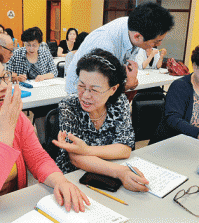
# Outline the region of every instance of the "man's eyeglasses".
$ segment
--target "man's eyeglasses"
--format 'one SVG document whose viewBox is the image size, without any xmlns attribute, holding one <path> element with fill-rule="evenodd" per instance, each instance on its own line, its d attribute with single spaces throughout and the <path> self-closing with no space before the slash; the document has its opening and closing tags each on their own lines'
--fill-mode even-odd
<svg viewBox="0 0 199 223">
<path fill-rule="evenodd" d="M 3 75 L 4 76 L 0 77 L 0 85 L 2 81 L 2 80 L 7 84 L 11 82 L 12 80 L 12 73 L 9 71 L 3 71 Z"/>
<path fill-rule="evenodd" d="M 100 95 L 101 94 L 105 93 L 111 89 L 111 87 L 105 91 L 101 92 L 93 88 L 87 88 L 83 85 L 82 84 L 78 84 L 77 87 L 77 89 L 79 93 L 84 93 L 87 89 L 88 91 L 92 96 L 96 97 Z"/>
<path fill-rule="evenodd" d="M 199 191 L 199 187 L 197 185 L 193 185 L 195 186 L 192 186 L 186 191 L 183 189 L 178 192 L 173 199 L 173 200 L 187 211 L 193 215 L 197 217 L 199 217 L 199 215 L 197 215 L 192 212 L 182 205 L 178 200 L 184 196 L 186 195 L 190 195 L 196 193 L 198 193 Z"/>
<path fill-rule="evenodd" d="M 0 46 L 9 51 L 11 52 L 9 53 L 14 53 L 12 52 L 14 51 L 2 45 L 0 45 Z"/>
</svg>

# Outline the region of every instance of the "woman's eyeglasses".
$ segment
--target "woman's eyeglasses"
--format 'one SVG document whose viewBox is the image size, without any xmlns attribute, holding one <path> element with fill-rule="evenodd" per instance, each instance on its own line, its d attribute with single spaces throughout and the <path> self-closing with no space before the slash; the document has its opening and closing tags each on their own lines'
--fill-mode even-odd
<svg viewBox="0 0 199 223">
<path fill-rule="evenodd" d="M 0 85 L 2 81 L 2 80 L 7 84 L 11 82 L 12 80 L 12 73 L 9 71 L 3 71 L 3 75 L 4 76 L 0 77 Z"/>
<path fill-rule="evenodd" d="M 87 87 L 81 84 L 78 84 L 77 87 L 77 89 L 79 93 L 84 93 L 87 89 L 88 91 L 91 95 L 95 97 L 95 96 L 99 96 L 101 94 L 105 93 L 111 89 L 111 87 L 105 91 L 102 92 L 97 90 L 93 88 L 85 88 Z"/>
<path fill-rule="evenodd" d="M 195 186 L 192 186 L 186 191 L 183 189 L 178 192 L 173 199 L 173 200 L 187 211 L 193 215 L 197 217 L 199 217 L 199 215 L 197 215 L 192 212 L 182 205 L 178 200 L 183 197 L 183 196 L 188 195 L 194 194 L 199 192 L 199 187 L 197 185 L 193 185 Z"/>
</svg>

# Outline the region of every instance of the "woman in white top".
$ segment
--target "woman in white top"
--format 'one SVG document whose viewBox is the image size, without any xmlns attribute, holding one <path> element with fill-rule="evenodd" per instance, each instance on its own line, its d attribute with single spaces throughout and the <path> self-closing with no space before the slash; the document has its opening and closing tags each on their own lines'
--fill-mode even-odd
<svg viewBox="0 0 199 223">
<path fill-rule="evenodd" d="M 163 48 L 161 51 L 161 54 L 160 51 L 158 49 L 154 48 L 150 48 L 146 50 L 140 48 L 136 57 L 134 61 L 138 63 L 138 69 L 147 69 L 145 68 L 157 69 L 161 68 L 162 64 L 163 58 L 166 54 L 167 52 L 167 50 Z"/>
</svg>

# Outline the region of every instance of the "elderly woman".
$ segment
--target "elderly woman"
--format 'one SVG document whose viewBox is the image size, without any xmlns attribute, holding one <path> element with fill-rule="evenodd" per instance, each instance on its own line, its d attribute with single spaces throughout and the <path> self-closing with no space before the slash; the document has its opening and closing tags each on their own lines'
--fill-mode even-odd
<svg viewBox="0 0 199 223">
<path fill-rule="evenodd" d="M 86 196 L 74 185 L 66 179 L 61 171 L 42 147 L 37 138 L 34 131 L 34 128 L 28 119 L 21 111 L 22 107 L 21 92 L 18 84 L 16 84 L 13 97 L 12 96 L 11 72 L 5 71 L 3 66 L 0 62 L 0 141 L 0 168 L 1 172 L 0 183 L 0 196 L 4 194 L 9 193 L 27 186 L 27 167 L 35 178 L 47 185 L 54 188 L 54 194 L 57 201 L 60 205 L 65 205 L 66 210 L 70 211 L 72 204 L 75 211 L 85 211 L 83 200 L 88 204 L 90 204 Z"/>
<path fill-rule="evenodd" d="M 56 77 L 58 74 L 57 69 L 52 56 L 49 50 L 42 49 L 39 47 L 42 40 L 43 35 L 41 30 L 37 27 L 33 27 L 26 30 L 22 33 L 21 39 L 24 43 L 25 47 L 15 50 L 12 56 L 9 61 L 8 68 L 9 71 L 14 72 L 13 76 L 17 75 L 17 79 L 21 82 L 23 82 L 27 79 L 35 79 L 35 81 L 42 81 L 46 79 L 50 79 Z M 41 144 L 45 147 L 45 131 L 44 127 L 45 117 L 48 112 L 54 108 L 58 105 L 51 105 L 47 106 L 36 108 L 30 110 L 34 113 L 36 128 L 37 126 L 37 131 L 39 138 Z"/>
<path fill-rule="evenodd" d="M 117 58 L 110 53 L 100 49 L 96 49 L 79 60 L 76 71 L 79 78 L 77 87 L 78 95 L 68 96 L 59 103 L 60 113 L 60 130 L 58 137 L 58 141 L 54 140 L 53 143 L 61 148 L 60 153 L 56 160 L 57 164 L 64 173 L 74 170 L 78 167 L 87 171 L 119 178 L 127 189 L 137 191 L 149 191 L 143 184 L 149 183 L 140 171 L 140 177 L 131 172 L 128 167 L 117 164 L 105 160 L 120 159 L 124 159 L 129 157 L 132 149 L 134 149 L 134 132 L 132 126 L 130 115 L 130 108 L 129 103 L 125 95 L 123 94 L 126 77 L 126 71 Z"/>
<path fill-rule="evenodd" d="M 41 30 L 37 27 L 33 27 L 28 29 L 24 31 L 21 37 L 21 39 L 24 43 L 25 47 L 15 50 L 14 54 L 13 55 L 9 61 L 8 68 L 8 70 L 13 72 L 16 73 L 20 82 L 24 82 L 27 79 L 35 79 L 35 81 L 42 81 L 46 79 L 50 79 L 57 76 L 58 74 L 56 66 L 53 60 L 52 56 L 48 50 L 43 50 L 39 48 L 43 35 Z"/>
<path fill-rule="evenodd" d="M 57 56 L 60 57 L 64 57 L 68 54 L 67 53 L 71 52 L 75 53 L 78 48 L 78 43 L 77 45 L 76 40 L 78 35 L 78 31 L 74 28 L 69 28 L 66 34 L 66 40 L 64 40 L 60 41 L 60 43 L 58 47 Z"/>
<path fill-rule="evenodd" d="M 149 142 L 152 143 L 174 136 L 180 134 L 184 134 L 199 139 L 199 106 L 198 108 L 199 102 L 199 47 L 198 45 L 192 53 L 191 59 L 193 67 L 194 72 L 191 74 L 174 81 L 171 85 L 168 91 L 166 99 L 165 110 L 165 114 L 158 128 L 153 137 Z"/>
</svg>

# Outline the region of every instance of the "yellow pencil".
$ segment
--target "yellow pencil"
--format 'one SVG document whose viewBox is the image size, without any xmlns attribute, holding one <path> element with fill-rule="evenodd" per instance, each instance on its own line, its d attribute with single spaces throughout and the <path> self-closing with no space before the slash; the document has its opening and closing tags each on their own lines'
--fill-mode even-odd
<svg viewBox="0 0 199 223">
<path fill-rule="evenodd" d="M 56 220 L 46 213 L 40 209 L 36 207 L 34 207 L 35 210 L 39 212 L 39 213 L 43 215 L 50 220 L 55 223 L 60 223 L 60 222 Z"/>
<path fill-rule="evenodd" d="M 159 52 L 163 50 L 163 48 L 159 50 Z"/>
<path fill-rule="evenodd" d="M 102 194 L 110 198 L 119 202 L 123 204 L 128 205 L 128 204 L 120 199 L 117 198 L 109 194 L 107 194 L 107 193 L 96 188 L 88 185 L 86 185 L 87 187 Z"/>
</svg>

